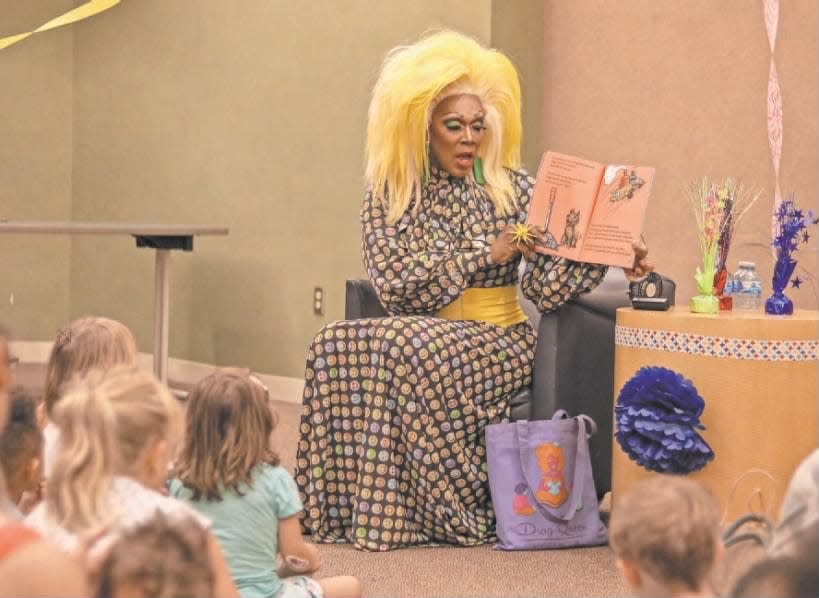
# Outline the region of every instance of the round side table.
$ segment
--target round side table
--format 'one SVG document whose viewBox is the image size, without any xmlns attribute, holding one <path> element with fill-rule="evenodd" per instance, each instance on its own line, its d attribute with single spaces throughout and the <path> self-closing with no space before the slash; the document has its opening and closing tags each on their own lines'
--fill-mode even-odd
<svg viewBox="0 0 819 598">
<path fill-rule="evenodd" d="M 622 308 L 617 310 L 615 340 L 615 405 L 621 388 L 643 366 L 660 366 L 671 369 L 692 381 L 706 403 L 701 419 L 706 428 L 701 434 L 714 451 L 716 457 L 701 470 L 690 475 L 710 488 L 722 504 L 724 522 L 749 512 L 764 513 L 775 518 L 790 478 L 800 461 L 817 447 L 817 369 L 819 358 L 819 311 L 797 310 L 792 316 L 776 317 L 759 312 L 736 310 L 712 315 L 691 313 L 681 306 L 665 312 L 645 311 Z M 632 462 L 615 440 L 613 448 L 612 491 L 614 509 L 618 499 L 637 481 L 655 474 Z"/>
</svg>

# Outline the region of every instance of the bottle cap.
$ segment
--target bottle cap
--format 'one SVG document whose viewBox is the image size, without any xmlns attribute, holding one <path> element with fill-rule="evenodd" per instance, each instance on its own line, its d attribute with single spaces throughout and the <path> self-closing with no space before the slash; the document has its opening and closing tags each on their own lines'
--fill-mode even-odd
<svg viewBox="0 0 819 598">
<path fill-rule="evenodd" d="M 755 268 L 755 262 L 749 261 L 739 261 L 738 263 L 738 267 L 743 268 L 743 267 L 748 268 Z"/>
</svg>

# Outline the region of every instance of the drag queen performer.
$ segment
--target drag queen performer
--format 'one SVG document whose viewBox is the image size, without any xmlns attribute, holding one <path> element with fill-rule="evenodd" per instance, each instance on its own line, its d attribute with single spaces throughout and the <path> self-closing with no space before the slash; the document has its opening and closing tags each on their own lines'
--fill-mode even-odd
<svg viewBox="0 0 819 598">
<path fill-rule="evenodd" d="M 522 255 L 528 259 L 521 283 L 524 294 L 544 313 L 597 286 L 606 268 L 532 253 L 529 244 L 516 241 L 514 225 L 525 220 L 534 180 L 520 172 L 521 119 L 520 90 L 516 69 L 505 56 L 455 32 L 440 32 L 388 54 L 372 94 L 367 133 L 366 170 L 367 189 L 361 211 L 363 257 L 371 282 L 391 318 L 333 322 L 317 333 L 308 353 L 296 477 L 305 507 L 303 528 L 316 542 L 352 542 L 363 550 L 385 550 L 427 543 L 474 545 L 494 541 L 494 519 L 487 479 L 484 427 L 508 417 L 508 400 L 531 382 L 536 335 L 517 301 L 518 266 Z M 649 267 L 640 250 L 632 276 Z"/>
</svg>

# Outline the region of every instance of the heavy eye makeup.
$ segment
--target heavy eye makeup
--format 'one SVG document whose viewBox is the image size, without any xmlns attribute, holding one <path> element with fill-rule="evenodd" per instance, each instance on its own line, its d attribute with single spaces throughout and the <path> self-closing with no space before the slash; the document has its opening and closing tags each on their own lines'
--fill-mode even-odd
<svg viewBox="0 0 819 598">
<path fill-rule="evenodd" d="M 448 131 L 456 132 L 461 130 L 466 124 L 464 120 L 460 118 L 446 118 L 443 123 L 445 127 Z M 482 117 L 471 122 L 469 125 L 474 133 L 479 133 L 485 130 L 485 125 Z"/>
</svg>

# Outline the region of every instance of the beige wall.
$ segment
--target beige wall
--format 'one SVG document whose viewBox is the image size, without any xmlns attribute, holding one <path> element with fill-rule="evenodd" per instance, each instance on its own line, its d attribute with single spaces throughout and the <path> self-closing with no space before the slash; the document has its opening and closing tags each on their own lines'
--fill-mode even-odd
<svg viewBox="0 0 819 598">
<path fill-rule="evenodd" d="M 0 52 L 0 212 L 0 219 L 69 219 L 71 215 L 72 132 L 73 30 L 67 29 L 44 35 L 36 35 Z M 63 238 L 0 235 L 0 321 L 11 327 L 18 338 L 54 338 L 56 331 L 69 317 L 70 240 Z M 0 20 L 0 37 L 29 31 L 72 7 L 72 0 L 27 0 L 26 2 L 4 3 Z"/>
<path fill-rule="evenodd" d="M 418 2 L 367 2 L 360 0 L 301 2 L 258 0 L 223 2 L 142 0 L 123 3 L 77 34 L 73 218 L 182 223 L 222 223 L 230 227 L 230 237 L 196 240 L 193 254 L 174 253 L 170 355 L 204 362 L 245 365 L 267 373 L 301 377 L 305 351 L 314 332 L 325 322 L 343 317 L 344 279 L 361 276 L 358 212 L 362 195 L 362 162 L 366 112 L 370 91 L 385 51 L 396 44 L 411 42 L 430 27 L 451 26 L 490 41 L 490 0 L 429 0 Z M 142 350 L 151 350 L 153 255 L 124 239 L 76 239 L 71 271 L 72 313 L 107 313 L 132 325 Z M 312 287 L 324 287 L 327 301 L 325 316 L 312 314 Z"/>
<path fill-rule="evenodd" d="M 543 149 L 542 110 L 545 88 L 544 57 L 544 23 L 547 2 L 539 0 L 496 0 L 492 5 L 492 45 L 499 48 L 510 58 L 517 68 L 521 82 L 522 102 L 522 116 L 524 124 L 523 141 L 521 151 L 524 167 L 533 174 L 536 172 Z"/>
<path fill-rule="evenodd" d="M 604 2 L 597 0 L 552 1 L 546 2 L 545 81 L 542 128 L 544 147 L 608 162 L 633 162 L 657 167 L 656 182 L 648 210 L 645 236 L 658 269 L 678 281 L 678 302 L 685 303 L 696 292 L 692 274 L 700 261 L 694 222 L 682 189 L 686 181 L 707 174 L 716 177 L 732 175 L 764 190 L 764 195 L 738 227 L 728 264 L 732 270 L 740 259 L 754 260 L 770 293 L 770 217 L 774 182 L 767 138 L 765 104 L 770 55 L 760 2 L 745 0 L 689 0 L 630 0 L 626 2 Z M 776 55 L 784 106 L 784 138 L 781 167 L 782 191 L 795 191 L 799 203 L 806 207 L 817 205 L 817 3 L 813 0 L 789 0 L 781 3 Z M 802 291 L 789 292 L 798 307 L 816 308 L 816 292 L 807 285 Z M 797 253 L 813 278 L 817 273 L 815 240 Z M 529 121 L 527 129 L 535 129 L 538 123 Z"/>
</svg>

